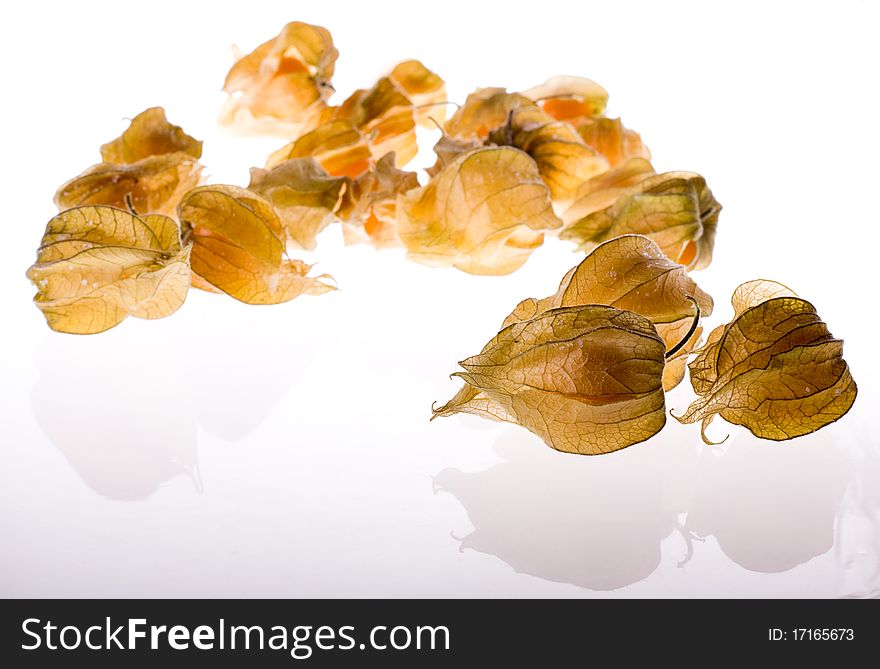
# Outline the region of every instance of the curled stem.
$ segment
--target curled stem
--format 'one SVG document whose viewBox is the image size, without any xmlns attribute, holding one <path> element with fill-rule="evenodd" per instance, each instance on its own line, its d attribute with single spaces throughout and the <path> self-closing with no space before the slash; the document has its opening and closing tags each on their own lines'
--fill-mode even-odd
<svg viewBox="0 0 880 669">
<path fill-rule="evenodd" d="M 124 202 L 129 213 L 135 216 L 139 216 L 139 215 L 133 204 L 133 202 L 130 191 L 124 194 Z"/>
<path fill-rule="evenodd" d="M 442 125 L 435 119 L 433 117 L 429 117 L 429 119 L 445 137 L 445 131 Z"/>
<path fill-rule="evenodd" d="M 696 300 L 692 296 L 688 295 L 685 297 L 693 304 L 695 311 L 692 323 L 688 331 L 684 336 L 677 344 L 667 351 L 665 358 L 668 360 L 675 356 L 688 342 L 698 327 L 701 315 L 701 310 Z"/>
</svg>

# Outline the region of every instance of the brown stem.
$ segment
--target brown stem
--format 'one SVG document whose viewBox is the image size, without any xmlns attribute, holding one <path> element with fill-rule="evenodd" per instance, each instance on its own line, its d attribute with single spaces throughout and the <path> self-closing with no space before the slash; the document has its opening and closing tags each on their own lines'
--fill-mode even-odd
<svg viewBox="0 0 880 669">
<path fill-rule="evenodd" d="M 695 311 L 693 321 L 688 331 L 682 339 L 672 348 L 667 351 L 665 357 L 668 361 L 683 348 L 691 338 L 698 327 L 701 315 L 701 311 L 698 303 L 691 295 L 686 295 L 687 299 L 694 305 Z"/>
<path fill-rule="evenodd" d="M 130 191 L 124 195 L 124 202 L 128 210 L 131 214 L 135 216 L 139 216 L 139 215 L 133 204 L 133 202 Z"/>
</svg>

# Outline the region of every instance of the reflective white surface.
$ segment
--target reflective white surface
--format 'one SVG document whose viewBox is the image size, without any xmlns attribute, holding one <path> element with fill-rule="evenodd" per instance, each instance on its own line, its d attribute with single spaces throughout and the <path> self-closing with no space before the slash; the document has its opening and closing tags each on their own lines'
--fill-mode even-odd
<svg viewBox="0 0 880 669">
<path fill-rule="evenodd" d="M 507 5 L 458 7 L 402 10 L 293 8 L 283 3 L 211 5 L 211 21 L 176 2 L 133 20 L 120 5 L 79 5 L 43 8 L 54 16 L 2 26 L 4 80 L 17 96 L 1 110 L 4 156 L 3 330 L 0 351 L 2 462 L 0 469 L 0 596 L 515 596 L 807 597 L 876 596 L 880 590 L 880 441 L 876 425 L 878 364 L 876 303 L 878 104 L 868 64 L 878 62 L 877 11 L 866 2 L 829 6 L 749 9 L 714 15 L 701 4 L 621 9 L 571 4 L 566 15 L 516 17 Z M 330 27 L 341 53 L 335 85 L 342 94 L 371 81 L 399 58 L 418 56 L 448 79 L 450 99 L 459 100 L 477 84 L 524 88 L 562 71 L 593 76 L 611 92 L 611 112 L 642 133 L 659 168 L 702 171 L 723 206 L 714 264 L 695 277 L 717 300 L 710 328 L 730 317 L 729 294 L 739 282 L 759 276 L 781 280 L 812 301 L 844 347 L 861 394 L 849 416 L 816 434 L 785 443 L 764 442 L 718 420 L 710 433 L 731 436 L 721 447 L 702 446 L 698 428 L 673 421 L 653 440 L 609 456 L 587 458 L 554 453 L 524 429 L 464 417 L 427 422 L 431 403 L 455 392 L 455 361 L 477 351 L 519 299 L 549 294 L 578 256 L 552 239 L 519 272 L 506 278 L 478 277 L 406 263 L 401 253 L 344 246 L 336 229 L 322 235 L 314 260 L 341 285 L 337 293 L 262 309 L 193 290 L 180 312 L 160 322 L 129 320 L 110 332 L 92 337 L 61 336 L 47 331 L 23 276 L 52 208 L 55 187 L 97 159 L 98 147 L 125 127 L 120 119 L 153 104 L 165 104 L 170 118 L 206 142 L 204 160 L 213 181 L 239 183 L 281 140 L 232 137 L 214 126 L 231 42 L 248 49 L 296 17 Z M 693 397 L 687 381 L 668 397 L 668 406 L 681 411 Z"/>
</svg>

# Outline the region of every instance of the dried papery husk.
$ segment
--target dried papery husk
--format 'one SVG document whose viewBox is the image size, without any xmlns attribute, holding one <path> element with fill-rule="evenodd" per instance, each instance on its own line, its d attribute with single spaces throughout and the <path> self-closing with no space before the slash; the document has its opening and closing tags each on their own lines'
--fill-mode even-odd
<svg viewBox="0 0 880 669">
<path fill-rule="evenodd" d="M 543 231 L 555 229 L 561 224 L 552 211 L 550 193 L 542 180 L 536 163 L 528 154 L 511 147 L 483 147 L 462 154 L 432 177 L 427 185 L 399 196 L 397 206 L 399 236 L 411 259 L 434 266 L 453 266 L 473 274 L 507 274 L 519 268 L 543 241 Z"/>
<path fill-rule="evenodd" d="M 344 176 L 354 178 L 367 171 L 374 163 L 372 151 L 365 137 L 349 119 L 337 119 L 328 121 L 286 145 L 272 154 L 267 161 L 267 168 L 271 169 L 288 160 L 299 158 L 314 158 L 330 176 Z"/>
<path fill-rule="evenodd" d="M 266 132 L 285 135 L 297 134 L 307 128 L 326 105 L 326 99 L 334 92 L 331 83 L 338 54 L 329 31 L 322 27 L 295 21 L 286 25 L 276 37 L 260 45 L 252 52 L 237 59 L 226 76 L 224 89 L 230 96 L 220 116 L 220 122 L 251 132 Z"/>
<path fill-rule="evenodd" d="M 397 231 L 397 200 L 398 196 L 420 187 L 416 173 L 396 169 L 396 158 L 392 152 L 378 161 L 375 166 L 356 179 L 350 181 L 337 215 L 343 221 L 343 233 L 346 244 L 369 243 L 379 248 L 401 247 L 401 243 Z"/>
<path fill-rule="evenodd" d="M 842 353 L 843 342 L 832 335 L 812 304 L 798 297 L 787 287 L 770 280 L 749 281 L 737 288 L 732 299 L 735 315 L 732 321 L 715 329 L 689 366 L 691 382 L 698 397 L 678 420 L 684 423 L 701 422 L 701 433 L 706 443 L 712 443 L 704 432 L 717 414 L 730 423 L 744 426 L 761 439 L 784 440 L 811 433 L 841 418 L 855 402 L 857 388 Z"/>
<path fill-rule="evenodd" d="M 335 214 L 342 205 L 343 198 L 349 187 L 349 180 L 344 177 L 331 177 L 312 157 L 287 160 L 270 170 L 252 168 L 248 189 L 265 197 L 274 205 L 287 234 L 287 239 L 303 249 L 314 250 L 317 236 L 325 227 L 336 219 Z"/>
<path fill-rule="evenodd" d="M 311 266 L 301 261 L 286 258 L 286 234 L 279 215 L 270 201 L 251 191 L 233 186 L 213 185 L 200 187 L 188 193 L 180 205 L 178 215 L 185 237 L 192 241 L 191 263 L 193 272 L 202 281 L 243 302 L 251 304 L 276 304 L 288 301 L 302 294 L 317 295 L 335 289 L 328 275 L 308 276 Z"/>
<path fill-rule="evenodd" d="M 431 177 L 435 176 L 446 167 L 463 154 L 484 146 L 483 140 L 470 139 L 466 140 L 453 137 L 444 133 L 434 146 L 433 150 L 436 156 L 435 164 L 425 170 L 427 174 Z"/>
<path fill-rule="evenodd" d="M 632 158 L 624 162 L 618 164 L 607 171 L 581 184 L 575 192 L 571 203 L 562 213 L 561 217 L 566 227 L 589 215 L 607 208 L 614 204 L 620 196 L 629 189 L 655 174 L 652 164 L 644 158 Z"/>
<path fill-rule="evenodd" d="M 608 161 L 593 149 L 586 145 L 571 125 L 555 119 L 537 107 L 525 107 L 511 111 L 505 124 L 489 133 L 488 141 L 495 144 L 513 146 L 526 152 L 536 161 L 542 178 L 550 190 L 554 203 L 570 203 L 583 183 L 607 171 L 610 167 Z"/>
<path fill-rule="evenodd" d="M 648 439 L 665 425 L 664 393 L 662 386 L 665 346 L 649 320 L 635 313 L 600 304 L 550 309 L 528 320 L 511 324 L 486 344 L 481 353 L 459 363 L 465 371 L 454 374 L 466 383 L 452 400 L 433 411 L 434 417 L 465 413 L 520 424 L 541 437 L 550 447 L 564 452 L 591 455 L 613 452 Z"/>
<path fill-rule="evenodd" d="M 48 224 L 37 253 L 37 260 L 26 273 L 38 290 L 34 300 L 53 330 L 76 334 L 94 334 L 108 330 L 129 316 L 147 319 L 157 319 L 170 315 L 183 304 L 190 284 L 190 244 L 182 244 L 177 223 L 171 218 L 160 215 L 138 216 L 130 212 L 107 206 L 85 206 L 67 210 L 54 217 Z"/>
<path fill-rule="evenodd" d="M 608 98 L 608 92 L 597 83 L 587 78 L 572 76 L 555 76 L 540 85 L 523 92 L 522 95 L 537 102 L 544 111 L 557 120 L 568 120 L 583 117 L 592 117 L 604 114 Z"/>
<path fill-rule="evenodd" d="M 61 186 L 55 194 L 55 203 L 60 211 L 80 206 L 93 205 L 105 205 L 124 209 L 130 204 L 138 213 L 172 215 L 183 195 L 198 185 L 203 167 L 194 157 L 182 151 L 146 157 L 130 164 L 102 163 L 93 166 Z"/>
<path fill-rule="evenodd" d="M 453 138 L 467 140 L 485 140 L 492 130 L 505 124 L 511 112 L 522 107 L 537 108 L 533 101 L 521 94 L 508 92 L 503 88 L 479 88 L 467 96 L 465 103 L 449 118 L 444 127 L 444 133 Z"/>
<path fill-rule="evenodd" d="M 442 126 L 445 121 L 446 113 L 446 88 L 444 80 L 417 59 L 403 61 L 394 67 L 388 77 L 401 90 L 406 94 L 414 107 L 416 120 L 421 125 L 427 127 Z"/>
<path fill-rule="evenodd" d="M 571 122 L 584 143 L 606 158 L 611 166 L 615 166 L 621 163 L 634 158 L 651 159 L 650 149 L 643 143 L 639 134 L 625 127 L 619 118 L 596 117 L 594 118 L 581 118 Z"/>
<path fill-rule="evenodd" d="M 418 150 L 416 138 L 416 111 L 410 98 L 388 77 L 383 77 L 370 89 L 356 91 L 332 112 L 334 118 L 350 121 L 366 138 L 374 159 L 378 159 L 393 151 L 397 157 L 397 166 L 401 167 L 414 158 Z"/>
<path fill-rule="evenodd" d="M 152 107 L 135 116 L 131 121 L 129 127 L 117 138 L 101 146 L 101 157 L 104 162 L 120 164 L 131 164 L 150 156 L 181 152 L 189 155 L 197 161 L 202 155 L 202 142 L 186 134 L 182 128 L 168 122 L 165 111 L 162 107 Z"/>
<path fill-rule="evenodd" d="M 653 322 L 668 351 L 673 350 L 687 335 L 696 314 L 694 303 L 702 316 L 712 315 L 713 301 L 710 295 L 701 289 L 681 265 L 673 262 L 649 239 L 642 236 L 628 235 L 605 242 L 594 249 L 583 261 L 564 276 L 555 294 L 542 299 L 529 298 L 522 301 L 504 321 L 503 326 L 529 319 L 553 308 L 593 304 L 602 304 L 639 313 Z M 664 387 L 669 390 L 681 381 L 687 356 L 698 342 L 702 329 L 697 328 L 669 362 L 664 373 Z"/>
<path fill-rule="evenodd" d="M 581 250 L 588 251 L 599 243 L 626 234 L 642 234 L 654 240 L 667 256 L 691 270 L 703 269 L 710 264 L 721 205 L 714 197 L 701 176 L 690 172 L 667 172 L 645 178 L 619 195 L 613 204 L 567 224 L 560 234 L 560 238 L 576 242 Z"/>
</svg>

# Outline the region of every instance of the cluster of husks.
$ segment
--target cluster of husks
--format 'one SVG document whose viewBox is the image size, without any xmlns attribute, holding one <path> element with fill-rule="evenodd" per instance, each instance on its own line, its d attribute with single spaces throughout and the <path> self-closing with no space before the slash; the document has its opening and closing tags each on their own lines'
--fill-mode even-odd
<svg viewBox="0 0 880 669">
<path fill-rule="evenodd" d="M 602 243 L 564 277 L 557 292 L 548 298 L 523 300 L 503 322 L 501 331 L 476 355 L 461 362 L 464 386 L 447 404 L 434 410 L 434 417 L 465 413 L 520 424 L 538 435 L 553 449 L 580 454 L 609 453 L 648 439 L 665 425 L 664 393 L 683 380 L 688 355 L 696 353 L 688 372 L 698 398 L 678 420 L 684 423 L 703 422 L 702 437 L 715 414 L 747 428 L 758 437 L 780 441 L 812 432 L 842 417 L 852 405 L 858 391 L 842 354 L 842 342 L 834 338 L 816 313 L 815 308 L 782 285 L 768 281 L 749 281 L 733 293 L 734 320 L 713 330 L 704 346 L 695 352 L 700 337 L 699 316 L 711 314 L 713 300 L 687 275 L 685 267 L 669 260 L 654 242 L 643 236 L 627 235 Z"/>
<path fill-rule="evenodd" d="M 337 52 L 326 29 L 292 22 L 279 35 L 236 62 L 225 81 L 230 98 L 222 120 L 245 130 L 286 129 L 293 139 L 269 157 L 265 171 L 256 172 L 252 190 L 271 182 L 273 203 L 285 209 L 284 222 L 294 242 L 312 249 L 317 232 L 333 221 L 342 222 L 346 241 L 405 247 L 409 258 L 429 265 L 452 266 L 474 274 L 507 274 L 519 268 L 550 231 L 586 249 L 624 234 L 643 234 L 654 240 L 667 256 L 692 268 L 706 267 L 710 260 L 719 207 L 701 176 L 684 172 L 655 174 L 640 136 L 604 114 L 608 95 L 596 82 L 576 77 L 556 77 L 535 88 L 515 94 L 500 88 L 478 88 L 445 124 L 445 86 L 443 80 L 417 60 L 403 61 L 368 89 L 357 90 L 337 106 L 328 103 Z M 426 185 L 420 186 L 415 174 L 401 170 L 417 154 L 416 127 L 433 123 L 444 129 Z M 318 203 L 300 194 L 319 192 L 323 195 Z M 311 161 L 293 166 L 290 160 Z"/>
<path fill-rule="evenodd" d="M 810 305 L 776 283 L 750 281 L 734 294 L 735 321 L 715 329 L 701 349 L 699 317 L 711 315 L 713 301 L 687 273 L 710 265 L 720 207 L 701 176 L 683 171 L 655 173 L 641 136 L 605 114 L 608 93 L 589 79 L 559 76 L 521 93 L 486 87 L 474 91 L 447 121 L 445 81 L 417 60 L 402 61 L 370 88 L 356 90 L 339 104 L 330 104 L 337 51 L 327 29 L 295 21 L 232 65 L 223 87 L 230 96 L 220 120 L 239 129 L 280 133 L 289 141 L 269 157 L 265 168 L 252 168 L 249 186 L 200 185 L 202 145 L 152 107 L 139 115 L 119 138 L 101 147 L 102 162 L 60 187 L 55 199 L 61 213 L 49 222 L 29 276 L 39 290 L 35 299 L 53 330 L 95 334 L 130 316 L 159 319 L 180 307 L 190 286 L 226 294 L 249 304 L 273 304 L 334 289 L 328 275 L 310 276 L 310 266 L 287 256 L 288 248 L 315 249 L 318 234 L 330 224 L 341 224 L 346 242 L 403 247 L 411 260 L 477 274 L 507 274 L 519 268 L 550 232 L 573 242 L 588 255 L 565 276 L 554 296 L 521 301 L 480 354 L 462 361 L 464 388 L 434 416 L 466 412 L 524 425 L 558 450 L 585 454 L 611 452 L 649 438 L 665 424 L 664 394 L 683 380 L 687 366 L 698 398 L 679 420 L 707 424 L 717 414 L 771 440 L 810 433 L 846 413 L 857 392 L 840 347 Z M 404 168 L 418 153 L 416 128 L 420 125 L 442 129 L 426 184 Z"/>
<path fill-rule="evenodd" d="M 282 222 L 286 209 L 275 205 L 260 193 L 272 194 L 272 180 L 253 175 L 258 184 L 253 190 L 221 185 L 199 186 L 201 143 L 167 121 L 163 108 L 151 108 L 136 116 L 122 136 L 100 148 L 103 161 L 61 187 L 54 198 L 61 212 L 48 223 L 34 264 L 27 273 L 39 291 L 35 299 L 51 328 L 66 333 L 93 334 L 112 328 L 128 316 L 161 319 L 180 308 L 190 286 L 227 294 L 249 304 L 272 304 L 287 301 L 302 293 L 317 294 L 333 289 L 326 276 L 309 277 L 309 265 L 286 257 L 289 234 Z M 321 198 L 310 192 L 316 203 Z"/>
<path fill-rule="evenodd" d="M 181 259 L 189 265 L 192 287 L 228 294 L 247 303 L 272 304 L 333 289 L 327 275 L 309 276 L 309 265 L 287 257 L 288 248 L 315 249 L 318 234 L 330 224 L 341 224 L 346 242 L 405 248 L 410 259 L 430 265 L 452 266 L 473 274 L 506 274 L 518 269 L 551 231 L 585 247 L 632 232 L 649 236 L 668 257 L 696 268 L 708 264 L 719 207 L 701 177 L 687 173 L 654 174 L 640 136 L 604 115 L 608 93 L 587 78 L 558 77 L 520 94 L 496 88 L 477 89 L 447 122 L 445 82 L 416 59 L 401 62 L 369 88 L 356 90 L 339 104 L 329 104 L 338 52 L 327 29 L 295 21 L 232 65 L 223 88 L 231 95 L 220 120 L 237 128 L 284 133 L 290 141 L 269 157 L 265 168 L 253 168 L 248 186 L 200 185 L 202 144 L 166 120 L 164 109 L 153 107 L 135 117 L 123 135 L 101 147 L 102 162 L 60 187 L 55 198 L 61 214 L 49 224 L 31 275 L 39 291 L 36 301 L 55 330 L 89 334 L 111 328 L 127 315 L 142 316 L 146 299 L 153 318 L 169 314 L 183 299 L 159 300 L 170 287 L 156 278 Z M 131 230 L 150 225 L 149 216 L 167 215 L 179 228 L 178 244 L 146 262 Z M 426 185 L 403 167 L 418 153 L 416 129 L 419 125 L 443 128 Z M 126 220 L 124 225 L 98 232 L 81 221 Z M 65 240 L 89 244 L 88 253 L 58 244 L 57 227 L 64 227 Z"/>
<path fill-rule="evenodd" d="M 347 242 L 368 241 L 380 246 L 399 245 L 396 229 L 398 195 L 419 188 L 416 174 L 398 169 L 417 154 L 415 126 L 444 122 L 445 82 L 417 61 L 403 61 L 370 89 L 356 91 L 339 106 L 327 105 L 337 53 L 328 30 L 294 21 L 281 34 L 239 59 L 228 73 L 224 88 L 232 95 L 221 119 L 225 122 L 256 125 L 258 129 L 282 130 L 294 139 L 270 157 L 266 169 L 252 168 L 249 186 L 200 185 L 202 144 L 168 121 L 162 108 L 151 108 L 135 117 L 123 135 L 101 147 L 102 161 L 62 186 L 54 198 L 61 213 L 49 223 L 29 275 L 39 291 L 35 299 L 53 329 L 77 334 L 98 333 L 116 325 L 127 316 L 157 318 L 171 314 L 182 304 L 189 286 L 229 295 L 250 304 L 277 304 L 303 294 L 318 294 L 334 289 L 328 275 L 309 276 L 310 265 L 288 257 L 288 248 L 314 249 L 317 235 L 330 223 L 342 223 Z M 158 225 L 163 234 L 150 235 Z"/>
</svg>

